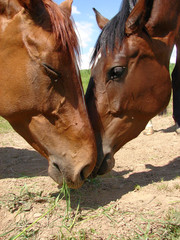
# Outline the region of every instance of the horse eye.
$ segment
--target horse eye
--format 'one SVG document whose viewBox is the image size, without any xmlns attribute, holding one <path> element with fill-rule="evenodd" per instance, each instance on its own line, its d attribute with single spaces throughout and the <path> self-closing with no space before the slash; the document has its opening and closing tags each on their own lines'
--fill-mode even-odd
<svg viewBox="0 0 180 240">
<path fill-rule="evenodd" d="M 59 73 L 50 66 L 44 63 L 42 63 L 42 65 L 45 69 L 47 74 L 51 79 L 52 80 L 55 82 L 59 82 L 58 81 L 60 77 L 60 73 Z"/>
<path fill-rule="evenodd" d="M 108 80 L 110 80 L 119 81 L 122 76 L 125 72 L 126 71 L 126 67 L 118 66 L 113 68 L 109 71 L 108 76 Z"/>
</svg>

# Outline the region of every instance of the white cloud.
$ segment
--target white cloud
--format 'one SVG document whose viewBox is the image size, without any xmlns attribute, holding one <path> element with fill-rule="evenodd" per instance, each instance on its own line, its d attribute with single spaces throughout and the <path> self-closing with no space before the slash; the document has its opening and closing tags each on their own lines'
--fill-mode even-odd
<svg viewBox="0 0 180 240">
<path fill-rule="evenodd" d="M 176 54 L 177 50 L 176 47 L 174 47 L 172 52 L 170 62 L 172 63 L 176 63 Z"/>
<path fill-rule="evenodd" d="M 89 19 L 94 20 L 95 20 L 95 15 L 92 15 L 88 14 Z"/>
<path fill-rule="evenodd" d="M 82 52 L 81 57 L 81 62 L 80 69 L 89 69 L 90 67 L 90 62 L 93 50 L 93 47 L 91 47 L 88 52 L 83 54 Z"/>
<path fill-rule="evenodd" d="M 79 10 L 78 10 L 76 6 L 73 5 L 72 8 L 72 14 L 81 14 Z"/>
<path fill-rule="evenodd" d="M 80 68 L 83 69 L 89 69 L 90 65 L 90 61 L 93 48 L 92 49 L 92 45 L 94 45 L 94 43 L 92 43 L 93 33 L 94 29 L 93 28 L 93 24 L 89 22 L 75 22 L 77 31 L 77 34 L 79 38 L 79 40 L 81 51 L 81 64 Z"/>
<path fill-rule="evenodd" d="M 92 39 L 93 31 L 93 24 L 88 22 L 76 22 L 77 32 L 79 39 L 81 48 L 85 48 L 88 47 L 89 43 L 91 43 Z"/>
</svg>

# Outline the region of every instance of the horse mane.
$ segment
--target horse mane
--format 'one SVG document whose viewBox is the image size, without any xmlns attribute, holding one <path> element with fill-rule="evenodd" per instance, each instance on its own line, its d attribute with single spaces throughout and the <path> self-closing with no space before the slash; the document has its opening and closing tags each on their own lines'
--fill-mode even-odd
<svg viewBox="0 0 180 240">
<path fill-rule="evenodd" d="M 105 55 L 107 50 L 107 49 L 113 52 L 114 50 L 116 41 L 118 41 L 120 45 L 125 36 L 125 24 L 128 17 L 130 13 L 135 5 L 137 1 L 138 0 L 123 0 L 120 10 L 105 26 L 102 30 L 101 34 L 99 36 L 95 45 L 94 51 L 92 57 L 91 62 L 92 64 L 95 60 L 98 54 L 100 49 L 102 49 Z"/>
<path fill-rule="evenodd" d="M 62 10 L 58 5 L 51 0 L 41 0 L 44 5 L 47 12 L 49 16 L 51 26 L 51 30 L 49 31 L 52 31 L 55 37 L 57 45 L 57 48 L 61 47 L 66 50 L 68 50 L 73 60 L 77 55 L 78 61 L 79 59 L 80 51 L 78 39 L 76 33 L 74 29 L 75 27 L 73 19 L 71 18 L 64 12 Z M 2 0 L 0 3 L 0 14 L 8 15 L 7 16 L 8 18 L 12 17 L 16 14 L 21 10 L 21 7 L 17 0 Z M 39 14 L 36 20 L 38 24 L 42 25 L 41 24 L 43 15 Z"/>
<path fill-rule="evenodd" d="M 58 47 L 62 47 L 66 50 L 68 50 L 70 54 L 73 59 L 77 56 L 79 60 L 80 51 L 78 39 L 74 28 L 75 27 L 73 19 L 68 17 L 60 8 L 58 5 L 51 0 L 42 0 L 47 11 L 49 15 L 51 23 L 53 33 L 55 36 L 56 41 Z"/>
</svg>

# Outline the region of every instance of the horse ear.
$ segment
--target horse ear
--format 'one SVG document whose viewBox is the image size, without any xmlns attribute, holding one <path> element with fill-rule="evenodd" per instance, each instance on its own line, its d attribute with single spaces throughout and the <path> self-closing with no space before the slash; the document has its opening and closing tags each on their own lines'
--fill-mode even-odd
<svg viewBox="0 0 180 240">
<path fill-rule="evenodd" d="M 72 6 L 73 0 L 66 0 L 60 4 L 60 9 L 64 11 L 67 15 L 69 18 L 71 16 Z"/>
<path fill-rule="evenodd" d="M 128 18 L 126 22 L 125 28 L 125 32 L 128 36 L 129 35 L 133 34 L 137 32 L 143 28 L 147 22 L 150 16 L 152 8 L 153 2 L 153 0 L 139 0 L 133 9 Z"/>
<path fill-rule="evenodd" d="M 50 27 L 50 17 L 42 0 L 18 0 L 19 4 L 29 13 L 32 18 L 36 23 L 49 29 Z M 41 17 L 41 22 L 40 20 Z"/>
<path fill-rule="evenodd" d="M 27 10 L 29 10 L 27 11 L 31 13 L 35 12 L 34 13 L 39 11 L 40 10 L 44 8 L 44 4 L 43 4 L 42 0 L 37 0 L 39 1 L 35 0 L 18 0 L 19 4 Z"/>
<path fill-rule="evenodd" d="M 18 0 L 19 4 L 26 9 L 28 9 L 29 6 L 30 8 L 30 2 L 32 1 L 28 0 Z"/>
<path fill-rule="evenodd" d="M 43 24 L 43 22 L 47 22 L 48 19 L 49 21 L 49 14 L 48 14 L 44 4 L 42 0 L 18 0 L 19 4 L 30 14 L 36 22 L 40 15 L 41 17 L 41 19 L 45 21 L 42 21 Z"/>
<path fill-rule="evenodd" d="M 109 22 L 109 19 L 108 19 L 104 17 L 94 8 L 93 9 L 95 13 L 97 23 L 100 29 L 103 29 L 105 25 Z"/>
<path fill-rule="evenodd" d="M 5 1 L 0 0 L 0 14 L 3 15 L 4 15 L 9 18 L 13 17 L 14 15 L 18 13 L 21 9 L 21 7 L 17 1 Z"/>
</svg>

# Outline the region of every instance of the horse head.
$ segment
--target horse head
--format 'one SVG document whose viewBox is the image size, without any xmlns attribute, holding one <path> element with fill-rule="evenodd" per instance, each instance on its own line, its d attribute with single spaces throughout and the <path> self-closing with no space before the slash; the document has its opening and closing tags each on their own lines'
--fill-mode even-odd
<svg viewBox="0 0 180 240">
<path fill-rule="evenodd" d="M 12 0 L 8 1 L 0 0 L 0 6 L 3 5 L 4 9 L 0 14 L 2 19 L 0 31 L 0 69 L 1 73 L 0 80 L 0 115 L 7 119 L 16 131 L 41 154 L 49 160 L 49 174 L 55 181 L 61 185 L 64 179 L 70 187 L 75 188 L 80 187 L 93 170 L 96 160 L 96 149 L 93 131 L 91 127 L 86 108 L 78 63 L 78 43 L 72 21 L 70 17 L 72 0 L 67 0 L 59 6 L 49 0 Z"/>
<path fill-rule="evenodd" d="M 148 121 L 167 106 L 170 98 L 171 90 L 171 83 L 169 73 L 169 60 L 173 44 L 170 47 L 163 38 L 151 35 L 153 31 L 153 15 L 158 12 L 153 3 L 158 1 L 144 0 L 139 0 L 131 12 L 132 1 L 125 0 L 120 11 L 114 18 L 109 21 L 96 11 L 95 11 L 98 24 L 102 31 L 97 41 L 92 59 L 91 77 L 86 94 L 86 101 L 89 114 L 95 134 L 98 151 L 98 158 L 96 166 L 92 175 L 103 174 L 111 170 L 114 165 L 114 154 L 125 144 L 132 139 L 138 136 L 145 127 Z"/>
</svg>

